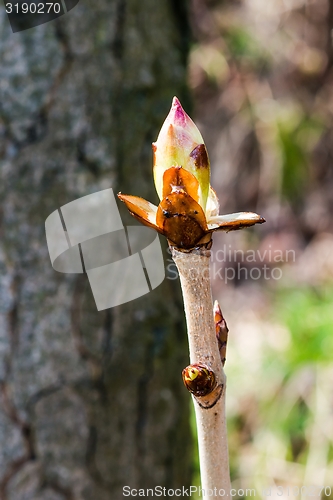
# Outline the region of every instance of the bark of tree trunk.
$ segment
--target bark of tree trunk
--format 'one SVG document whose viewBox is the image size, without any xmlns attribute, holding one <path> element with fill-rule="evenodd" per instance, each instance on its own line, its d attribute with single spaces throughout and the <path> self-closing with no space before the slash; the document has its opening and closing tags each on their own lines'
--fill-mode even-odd
<svg viewBox="0 0 333 500">
<path fill-rule="evenodd" d="M 190 483 L 191 449 L 188 424 L 189 398 L 182 385 L 181 369 L 188 364 L 185 328 L 178 282 L 166 280 L 156 290 L 141 298 L 113 309 L 97 312 L 86 275 L 62 275 L 52 270 L 46 244 L 44 222 L 48 215 L 65 203 L 109 187 L 157 202 L 151 174 L 151 145 L 168 110 L 174 93 L 186 102 L 185 70 L 188 34 L 186 15 L 173 0 L 81 0 L 75 8 L 62 18 L 29 30 L 13 34 L 2 6 L 0 12 L 0 153 L 1 157 L 0 324 L 0 500 L 97 500 L 122 499 L 122 487 L 146 488 L 158 485 L 171 489 Z M 133 224 L 124 207 L 120 207 L 123 222 Z"/>
</svg>

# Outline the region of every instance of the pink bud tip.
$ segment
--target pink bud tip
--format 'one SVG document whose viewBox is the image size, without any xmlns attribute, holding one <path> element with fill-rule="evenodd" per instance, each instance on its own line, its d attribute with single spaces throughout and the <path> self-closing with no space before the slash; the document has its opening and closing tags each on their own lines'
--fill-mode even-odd
<svg viewBox="0 0 333 500">
<path fill-rule="evenodd" d="M 178 98 L 175 95 L 172 102 L 172 106 L 170 112 L 170 121 L 175 125 L 177 125 L 183 127 L 186 125 L 187 117 L 187 115 L 182 107 L 182 106 Z"/>
</svg>

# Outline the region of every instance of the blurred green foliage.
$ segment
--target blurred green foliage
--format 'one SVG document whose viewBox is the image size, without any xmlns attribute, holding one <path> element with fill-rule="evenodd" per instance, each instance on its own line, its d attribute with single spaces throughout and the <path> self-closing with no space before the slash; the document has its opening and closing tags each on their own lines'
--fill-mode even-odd
<svg viewBox="0 0 333 500">
<path fill-rule="evenodd" d="M 262 472 L 259 467 L 265 457 L 272 461 L 279 460 L 287 472 L 294 462 L 300 467 L 296 472 L 290 474 L 290 484 L 302 485 L 309 481 L 307 475 L 310 465 L 329 471 L 333 470 L 332 433 L 326 433 L 325 427 L 332 428 L 329 418 L 331 393 L 333 345 L 332 327 L 333 323 L 333 287 L 278 288 L 272 298 L 269 320 L 288 334 L 288 342 L 284 339 L 282 348 L 277 349 L 264 342 L 260 366 L 256 366 L 257 377 L 253 378 L 253 393 L 245 395 L 240 387 L 239 398 L 245 401 L 244 407 L 230 418 L 228 422 L 232 479 L 236 485 L 240 481 L 248 487 L 263 487 Z M 257 477 L 247 477 L 242 479 L 244 465 L 240 450 L 246 450 L 247 460 L 251 457 L 253 468 Z M 319 447 L 323 463 L 312 463 Z M 288 478 L 281 475 L 276 484 L 288 484 Z M 327 485 L 333 486 L 333 475 L 327 472 Z M 235 365 L 238 361 L 233 359 L 229 362 Z M 245 370 L 244 381 L 249 376 Z M 272 389 L 267 389 L 270 380 Z M 274 335 L 279 336 L 279 328 Z M 280 340 L 275 337 L 275 344 Z M 242 380 L 238 380 L 238 384 L 242 384 Z"/>
<path fill-rule="evenodd" d="M 282 192 L 285 197 L 295 205 L 300 202 L 308 191 L 309 175 L 309 162 L 311 150 L 318 140 L 324 129 L 323 123 L 314 117 L 309 117 L 304 115 L 300 112 L 298 116 L 278 122 L 277 126 L 278 134 L 277 132 L 278 145 L 282 158 Z"/>
<path fill-rule="evenodd" d="M 333 349 L 333 337 L 332 333 L 333 317 L 333 289 L 321 287 L 319 288 L 309 288 L 289 290 L 282 290 L 277 294 L 275 311 L 278 320 L 287 327 L 291 335 L 291 343 L 289 349 L 279 357 L 279 362 L 283 364 L 285 373 L 288 378 L 299 366 L 310 363 L 317 364 L 332 363 Z"/>
<path fill-rule="evenodd" d="M 234 26 L 230 25 L 224 31 L 223 36 L 232 60 L 236 61 L 241 64 L 256 69 L 261 69 L 269 63 L 269 54 L 251 32 L 243 26 L 235 25 Z"/>
</svg>

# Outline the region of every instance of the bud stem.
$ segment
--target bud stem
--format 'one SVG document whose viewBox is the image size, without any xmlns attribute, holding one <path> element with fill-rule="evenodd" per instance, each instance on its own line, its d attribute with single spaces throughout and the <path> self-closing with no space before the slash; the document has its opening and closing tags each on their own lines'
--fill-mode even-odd
<svg viewBox="0 0 333 500">
<path fill-rule="evenodd" d="M 216 334 L 213 312 L 213 305 L 210 281 L 210 251 L 203 248 L 195 249 L 186 253 L 171 247 L 172 255 L 179 272 L 184 302 L 189 342 L 190 358 L 190 364 L 203 364 L 209 367 L 215 374 L 217 386 L 209 395 L 200 397 L 192 396 L 195 409 L 198 436 L 200 468 L 202 487 L 208 496 L 208 489 L 215 494 L 211 496 L 230 498 L 230 480 L 228 450 L 225 410 L 225 398 L 226 378 L 221 361 Z"/>
</svg>

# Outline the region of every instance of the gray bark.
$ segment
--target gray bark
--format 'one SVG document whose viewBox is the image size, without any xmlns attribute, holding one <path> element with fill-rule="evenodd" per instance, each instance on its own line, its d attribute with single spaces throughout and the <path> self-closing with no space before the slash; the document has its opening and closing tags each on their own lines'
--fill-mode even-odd
<svg viewBox="0 0 333 500">
<path fill-rule="evenodd" d="M 48 215 L 60 206 L 87 194 L 110 187 L 157 202 L 151 174 L 151 143 L 156 137 L 174 94 L 186 101 L 185 73 L 187 34 L 186 17 L 172 0 L 82 0 L 71 12 L 55 21 L 20 33 L 12 33 L 3 9 L 0 5 L 0 153 L 1 157 L 0 324 L 0 500 L 101 500 L 122 498 L 122 487 L 143 488 L 160 485 L 169 489 L 190 484 L 191 452 L 188 421 L 189 397 L 182 385 L 181 370 L 188 362 L 184 322 L 178 282 L 167 280 L 157 289 L 144 297 L 115 308 L 98 313 L 85 275 L 63 275 L 52 270 L 46 244 L 44 222 Z M 134 222 L 122 209 L 123 223 Z"/>
</svg>

